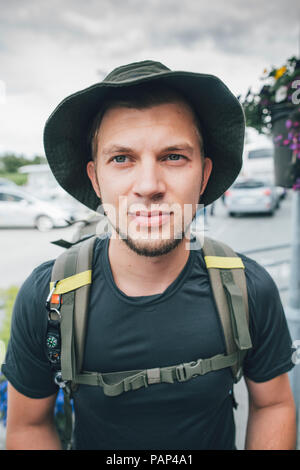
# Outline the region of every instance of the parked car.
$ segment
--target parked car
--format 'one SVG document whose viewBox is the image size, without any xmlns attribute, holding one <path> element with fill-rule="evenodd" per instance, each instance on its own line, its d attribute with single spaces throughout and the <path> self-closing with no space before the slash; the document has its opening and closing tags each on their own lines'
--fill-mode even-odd
<svg viewBox="0 0 300 470">
<path fill-rule="evenodd" d="M 225 192 L 225 203 L 229 215 L 233 216 L 237 214 L 252 213 L 265 213 L 271 215 L 273 215 L 275 211 L 279 206 L 280 202 L 280 198 L 275 186 L 272 183 L 265 180 L 239 178 L 231 187 L 230 189 Z"/>
<path fill-rule="evenodd" d="M 23 188 L 27 190 L 26 192 L 42 201 L 48 202 L 52 205 L 60 208 L 66 211 L 72 216 L 74 220 L 79 221 L 84 220 L 90 214 L 95 213 L 70 195 L 57 184 L 56 186 L 52 185 L 48 187 L 42 187 L 38 185 L 30 184 Z"/>
<path fill-rule="evenodd" d="M 24 191 L 6 186 L 0 186 L 0 227 L 35 227 L 41 231 L 46 231 L 56 227 L 64 227 L 70 225 L 74 220 L 70 213 L 50 203 L 40 200 Z"/>
</svg>

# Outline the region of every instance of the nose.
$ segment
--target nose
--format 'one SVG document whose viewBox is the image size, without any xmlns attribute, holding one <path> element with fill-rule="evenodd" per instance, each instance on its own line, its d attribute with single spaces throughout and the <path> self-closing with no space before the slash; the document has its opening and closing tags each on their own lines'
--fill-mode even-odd
<svg viewBox="0 0 300 470">
<path fill-rule="evenodd" d="M 163 174 L 162 170 L 159 165 L 159 163 L 150 157 L 142 160 L 139 164 L 137 169 L 135 173 L 135 178 L 133 186 L 133 191 L 136 196 L 147 199 L 161 198 L 166 190 L 166 186 L 163 180 Z"/>
</svg>

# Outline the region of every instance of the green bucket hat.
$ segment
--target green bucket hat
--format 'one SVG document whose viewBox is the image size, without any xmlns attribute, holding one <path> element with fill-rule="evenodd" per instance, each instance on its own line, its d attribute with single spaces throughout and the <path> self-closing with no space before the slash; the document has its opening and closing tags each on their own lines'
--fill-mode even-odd
<svg viewBox="0 0 300 470">
<path fill-rule="evenodd" d="M 116 89 L 130 87 L 151 81 L 160 82 L 178 91 L 189 101 L 197 115 L 204 129 L 203 139 L 205 144 L 206 156 L 213 160 L 213 169 L 206 188 L 200 200 L 202 204 L 207 205 L 219 198 L 232 184 L 241 170 L 245 128 L 245 119 L 243 110 L 238 100 L 221 80 L 215 76 L 207 74 L 171 70 L 159 62 L 147 60 L 119 67 L 106 76 L 104 80 L 65 98 L 56 108 L 47 120 L 44 130 L 44 146 L 47 159 L 54 176 L 63 189 L 92 210 L 96 210 L 101 203 L 94 190 L 87 174 L 86 168 L 87 162 L 92 159 L 87 137 L 96 114 L 100 111 L 104 99 Z"/>
</svg>

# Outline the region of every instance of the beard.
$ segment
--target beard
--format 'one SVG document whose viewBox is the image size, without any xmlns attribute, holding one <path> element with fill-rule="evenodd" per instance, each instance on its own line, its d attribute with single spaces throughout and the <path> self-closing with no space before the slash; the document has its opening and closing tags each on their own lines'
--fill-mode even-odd
<svg viewBox="0 0 300 470">
<path fill-rule="evenodd" d="M 135 240 L 128 235 L 126 236 L 122 233 L 119 227 L 115 227 L 115 230 L 124 242 L 132 251 L 141 256 L 150 257 L 156 257 L 161 256 L 167 254 L 173 250 L 180 245 L 183 241 L 185 237 L 185 231 L 180 232 L 182 236 L 171 239 L 162 240 L 158 240 L 156 244 L 150 245 L 142 244 L 140 240 Z"/>
<path fill-rule="evenodd" d="M 115 232 L 128 248 L 138 255 L 148 257 L 158 257 L 169 253 L 179 246 L 185 239 L 190 240 L 190 236 L 186 235 L 192 223 L 196 216 L 196 209 L 188 222 L 185 220 L 179 220 L 175 221 L 175 225 L 168 227 L 168 234 L 164 230 L 157 239 L 156 237 L 149 241 L 143 241 L 149 239 L 147 238 L 136 236 L 129 230 L 127 224 L 124 226 L 120 221 L 117 221 L 115 217 L 110 217 L 104 208 L 103 212 L 108 223 L 108 232 L 111 232 L 112 228 Z M 171 230 L 172 236 L 170 233 Z"/>
</svg>

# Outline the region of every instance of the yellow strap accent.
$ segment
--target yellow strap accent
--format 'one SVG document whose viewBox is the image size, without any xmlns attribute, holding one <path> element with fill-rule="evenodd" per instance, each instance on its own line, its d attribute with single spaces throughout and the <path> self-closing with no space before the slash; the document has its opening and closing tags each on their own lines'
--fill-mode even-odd
<svg viewBox="0 0 300 470">
<path fill-rule="evenodd" d="M 241 258 L 237 257 L 228 257 L 210 256 L 206 256 L 204 257 L 207 268 L 216 268 L 227 269 L 240 268 L 244 268 L 244 265 Z"/>
<path fill-rule="evenodd" d="M 82 286 L 88 284 L 92 283 L 92 272 L 91 270 L 87 270 L 71 276 L 61 280 L 58 282 L 54 291 L 53 294 L 63 294 L 70 291 L 77 289 Z M 50 290 L 53 288 L 54 282 L 50 282 Z"/>
</svg>

